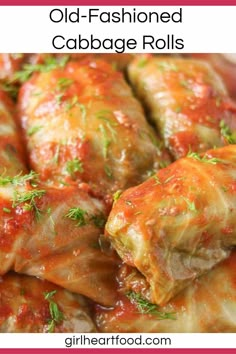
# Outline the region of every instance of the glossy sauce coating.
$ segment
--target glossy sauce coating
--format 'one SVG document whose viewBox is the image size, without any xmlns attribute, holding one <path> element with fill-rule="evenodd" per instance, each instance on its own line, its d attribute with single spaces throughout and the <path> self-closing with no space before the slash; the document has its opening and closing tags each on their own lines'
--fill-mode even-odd
<svg viewBox="0 0 236 354">
<path fill-rule="evenodd" d="M 101 308 L 97 306 L 95 315 L 96 323 L 100 331 L 105 332 L 125 333 L 129 332 L 154 333 L 209 333 L 236 332 L 236 274 L 235 270 L 236 258 L 236 253 L 234 250 L 230 257 L 207 274 L 194 281 L 191 285 L 174 298 L 164 307 L 159 307 L 159 311 L 163 313 L 172 312 L 176 319 L 171 319 L 159 320 L 156 315 L 148 314 L 140 314 L 135 303 L 131 303 L 126 296 L 121 297 L 115 308 L 113 310 Z"/>
<path fill-rule="evenodd" d="M 236 106 L 229 98 L 223 82 L 221 79 L 207 62 L 190 59 L 177 58 L 157 56 L 158 57 L 150 57 L 145 57 L 137 58 L 129 65 L 128 72 L 129 78 L 134 89 L 137 95 L 144 103 L 150 114 L 150 117 L 156 126 L 167 147 L 175 159 L 186 156 L 189 151 L 204 152 L 211 148 L 219 147 L 229 143 L 222 132 L 222 124 L 228 126 L 235 134 L 236 128 Z"/>
<path fill-rule="evenodd" d="M 100 303 L 108 305 L 114 304 L 116 297 L 116 282 L 115 278 L 118 260 L 111 250 L 101 251 L 100 237 L 106 218 L 106 209 L 102 202 L 90 197 L 86 191 L 80 190 L 76 187 L 69 187 L 62 189 L 47 188 L 39 184 L 33 188 L 29 181 L 13 186 L 9 183 L 0 188 L 0 269 L 1 275 L 12 269 L 17 272 L 35 276 L 48 280 L 69 290 L 86 296 Z"/>
<path fill-rule="evenodd" d="M 83 294 L 99 302 L 109 305 L 114 303 L 116 295 L 116 284 L 115 277 L 118 260 L 114 254 L 108 250 L 108 255 L 101 250 L 100 236 L 103 232 L 104 225 L 107 217 L 107 208 L 104 203 L 90 196 L 87 191 L 87 187 L 82 185 L 70 187 L 66 186 L 63 190 L 49 187 L 42 184 L 35 173 L 26 174 L 27 170 L 23 162 L 19 133 L 11 115 L 13 104 L 5 93 L 0 92 L 0 103 L 3 109 L 0 121 L 2 138 L 0 142 L 2 145 L 0 187 L 0 274 L 4 274 L 12 269 L 20 273 L 25 273 L 47 279 L 72 291 Z M 4 150 L 5 144 L 11 144 L 14 154 L 10 159 Z"/>
<path fill-rule="evenodd" d="M 91 59 L 78 62 L 69 62 L 64 68 L 56 69 L 46 73 L 34 74 L 32 78 L 21 87 L 19 98 L 19 115 L 25 134 L 30 160 L 31 167 L 41 174 L 41 178 L 54 184 L 64 184 L 72 181 L 87 182 L 93 190 L 104 195 L 136 184 L 145 179 L 153 170 L 157 170 L 163 159 L 158 140 L 153 131 L 146 122 L 141 106 L 133 96 L 129 87 L 125 82 L 121 73 L 117 72 L 108 64 L 100 60 Z"/>
<path fill-rule="evenodd" d="M 82 296 L 70 293 L 55 285 L 46 281 L 42 281 L 37 278 L 9 273 L 0 279 L 0 333 L 12 333 L 16 332 L 23 333 L 36 332 L 40 333 L 57 332 L 65 333 L 66 332 L 96 332 L 96 328 L 91 319 L 88 306 L 85 299 Z M 50 302 L 57 307 L 57 314 L 60 313 L 60 318 L 53 315 L 50 311 Z M 47 294 L 50 296 L 47 301 Z M 53 318 L 56 319 L 52 323 Z"/>
<path fill-rule="evenodd" d="M 114 247 L 125 263 L 137 268 L 145 277 L 150 287 L 150 296 L 149 301 L 159 304 L 164 304 L 200 275 L 210 270 L 213 266 L 229 256 L 230 248 L 236 244 L 236 178 L 236 145 L 230 145 L 220 149 L 211 150 L 201 157 L 196 154 L 179 160 L 159 172 L 141 185 L 126 190 L 114 205 L 106 225 L 106 231 Z"/>
<path fill-rule="evenodd" d="M 125 262 L 123 266 L 103 234 L 108 212 L 107 204 L 93 197 L 109 194 L 109 201 L 114 191 L 138 184 L 170 161 L 168 154 L 163 150 L 157 137 L 146 121 L 140 104 L 133 96 L 121 73 L 114 71 L 125 69 L 133 55 L 108 55 L 72 54 L 64 67 L 34 74 L 22 87 L 19 98 L 19 117 L 25 132 L 25 142 L 21 142 L 15 119 L 14 105 L 6 94 L 0 90 L 0 275 L 0 332 L 49 332 L 50 304 L 45 298 L 45 293 L 56 290 L 54 300 L 65 317 L 55 325 L 54 332 L 93 332 L 97 330 L 91 320 L 87 304 L 81 293 L 100 305 L 95 305 L 96 324 L 101 332 L 235 332 L 235 252 L 230 256 L 231 246 L 235 244 L 235 230 L 236 156 L 235 146 L 207 153 L 206 160 L 220 159 L 214 162 L 199 161 L 199 155 L 180 161 L 161 171 L 144 184 L 124 192 L 113 208 L 107 227 L 112 229 L 110 237 L 115 247 Z M 222 120 L 235 132 L 235 107 L 229 99 L 221 81 L 205 63 L 189 61 L 157 58 L 158 64 L 149 55 L 148 60 L 138 59 L 138 69 L 136 74 L 141 86 L 139 94 L 151 113 L 156 103 L 156 82 L 152 76 L 157 73 L 163 96 L 158 96 L 164 118 L 156 123 L 166 125 L 162 136 L 175 159 L 190 151 L 204 151 L 209 147 L 228 144 L 219 127 Z M 9 82 L 23 63 L 44 64 L 50 54 L 16 56 L 1 54 L 0 59 L 0 81 Z M 125 294 L 130 291 L 157 303 L 171 301 L 159 310 L 166 312 L 175 312 L 176 320 L 158 320 L 152 315 L 139 314 L 134 301 L 130 302 Z M 27 172 L 23 147 L 27 143 L 31 168 L 40 173 L 40 177 L 22 182 Z M 10 270 L 27 274 L 33 277 L 10 273 L 3 275 Z M 225 257 L 229 258 L 215 268 L 211 268 Z M 4 183 L 5 177 L 13 177 L 10 182 Z M 27 199 L 32 192 L 36 192 L 35 197 Z M 59 285 L 77 294 L 62 290 Z M 71 209 L 77 209 L 77 214 L 72 214 Z M 140 72 L 147 66 L 147 73 Z M 207 271 L 206 275 L 196 278 Z M 60 59 L 61 55 L 52 56 Z"/>
</svg>

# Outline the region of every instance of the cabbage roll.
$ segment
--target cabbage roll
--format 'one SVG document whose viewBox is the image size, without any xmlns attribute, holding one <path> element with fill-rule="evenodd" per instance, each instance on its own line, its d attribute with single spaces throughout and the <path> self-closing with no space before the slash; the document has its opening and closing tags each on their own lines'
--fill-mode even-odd
<svg viewBox="0 0 236 354">
<path fill-rule="evenodd" d="M 236 145 L 228 145 L 228 146 L 209 151 L 201 156 L 196 153 L 191 153 L 186 157 L 179 160 L 162 170 L 142 184 L 126 190 L 114 204 L 105 229 L 114 247 L 125 263 L 136 268 L 144 275 L 150 288 L 148 300 L 157 304 L 164 304 L 199 276 L 208 271 L 215 265 L 229 256 L 232 246 L 236 245 Z"/>
<path fill-rule="evenodd" d="M 96 307 L 96 322 L 100 331 L 105 332 L 128 333 L 126 332 L 165 333 L 198 333 L 206 332 L 210 333 L 217 332 L 236 332 L 236 274 L 235 270 L 236 260 L 236 251 L 233 251 L 229 258 L 217 266 L 207 274 L 197 279 L 188 287 L 174 298 L 164 307 L 159 307 L 149 303 L 139 294 L 129 292 L 121 298 L 113 310 Z"/>
<path fill-rule="evenodd" d="M 138 101 L 133 96 L 131 90 L 123 78 L 121 73 L 117 72 L 107 63 L 97 59 L 84 60 L 77 62 L 61 63 L 54 70 L 50 70 L 50 66 L 40 70 L 45 72 L 35 73 L 21 88 L 19 96 L 19 115 L 24 131 L 30 159 L 30 167 L 41 174 L 41 179 L 55 185 L 61 185 L 75 181 L 88 183 L 94 193 L 105 195 L 141 182 L 164 162 L 159 142 L 153 130 L 146 122 L 142 108 Z"/>
<path fill-rule="evenodd" d="M 136 58 L 129 66 L 128 71 L 129 78 L 136 94 L 142 100 L 150 115 L 151 120 L 153 121 L 165 144 L 175 159 L 185 156 L 191 151 L 200 153 L 212 148 L 221 146 L 231 143 L 236 143 L 236 105 L 230 99 L 223 82 L 209 64 L 203 61 L 179 58 L 156 56 L 158 57 L 152 57 L 145 56 L 140 58 Z"/>
</svg>

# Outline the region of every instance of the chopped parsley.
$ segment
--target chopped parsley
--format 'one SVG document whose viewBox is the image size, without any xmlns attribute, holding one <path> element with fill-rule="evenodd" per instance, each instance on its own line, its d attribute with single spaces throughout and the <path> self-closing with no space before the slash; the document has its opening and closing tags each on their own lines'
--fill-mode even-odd
<svg viewBox="0 0 236 354">
<path fill-rule="evenodd" d="M 164 160 L 160 162 L 159 165 L 160 169 L 167 167 L 169 165 L 169 161 L 164 161 Z"/>
<path fill-rule="evenodd" d="M 12 84 L 8 83 L 1 83 L 1 89 L 9 94 L 14 101 L 15 101 L 18 95 L 19 88 L 16 86 Z"/>
<path fill-rule="evenodd" d="M 30 191 L 29 191 L 21 193 L 17 191 L 14 192 L 14 194 L 12 202 L 12 207 L 14 208 L 23 203 L 24 203 L 24 210 L 32 210 L 36 213 L 35 214 L 37 220 L 39 219 L 41 215 L 41 211 L 38 207 L 36 203 L 35 199 L 40 199 L 47 192 L 44 190 L 32 190 Z"/>
<path fill-rule="evenodd" d="M 83 165 L 81 161 L 77 158 L 75 158 L 75 159 L 67 161 L 66 166 L 66 170 L 72 178 L 73 178 L 76 172 L 78 172 L 82 173 L 83 171 Z"/>
<path fill-rule="evenodd" d="M 192 202 L 188 199 L 183 197 L 183 198 L 185 201 L 188 207 L 188 210 L 195 212 L 197 212 L 197 211 L 194 201 Z"/>
<path fill-rule="evenodd" d="M 53 298 L 57 291 L 55 290 L 50 292 L 45 292 L 44 295 L 45 301 L 46 299 L 49 303 L 49 309 L 51 318 L 49 319 L 48 324 L 48 332 L 50 333 L 54 332 L 56 324 L 58 324 L 62 322 L 64 318 L 64 316 L 63 314 L 56 303 L 52 298 Z"/>
<path fill-rule="evenodd" d="M 120 197 L 122 193 L 122 191 L 121 190 L 117 190 L 113 195 L 113 200 L 114 202 L 117 201 Z"/>
<path fill-rule="evenodd" d="M 28 181 L 29 181 L 31 185 L 35 187 L 37 186 L 38 176 L 34 171 L 31 171 L 29 174 L 23 175 L 21 173 L 13 177 L 6 176 L 2 175 L 0 175 L 0 186 L 4 186 L 8 184 L 11 184 L 15 186 L 22 185 L 23 185 Z"/>
<path fill-rule="evenodd" d="M 139 60 L 137 64 L 138 68 L 142 68 L 148 63 L 148 59 L 145 57 L 144 57 L 140 59 Z"/>
<path fill-rule="evenodd" d="M 6 213 L 11 213 L 11 209 L 5 207 L 4 206 L 2 210 Z"/>
<path fill-rule="evenodd" d="M 206 155 L 200 156 L 198 153 L 194 152 L 189 152 L 187 155 L 187 157 L 189 157 L 201 162 L 212 164 L 222 163 L 223 161 L 223 160 L 216 158 L 215 157 L 211 158 Z"/>
<path fill-rule="evenodd" d="M 159 185 L 162 184 L 160 181 L 158 176 L 156 175 L 154 175 L 153 178 L 155 182 L 155 185 Z"/>
<path fill-rule="evenodd" d="M 71 99 L 66 102 L 65 109 L 67 112 L 77 105 L 79 105 L 78 96 L 76 95 L 74 95 Z"/>
<path fill-rule="evenodd" d="M 106 174 L 108 177 L 108 178 L 112 179 L 113 177 L 112 171 L 110 167 L 107 165 L 105 165 L 104 168 L 104 170 Z"/>
<path fill-rule="evenodd" d="M 84 105 L 80 103 L 79 104 L 79 105 L 82 117 L 82 119 L 85 123 L 87 112 L 85 105 Z"/>
<path fill-rule="evenodd" d="M 171 71 L 178 72 L 178 68 L 177 67 L 174 63 L 168 62 L 162 61 L 164 62 L 159 62 L 158 65 L 159 70 L 166 71 Z"/>
<path fill-rule="evenodd" d="M 229 144 L 236 144 L 236 135 L 234 134 L 233 133 L 230 129 L 228 125 L 227 126 L 224 120 L 221 120 L 220 125 L 221 131 L 220 131 L 222 135 L 226 140 Z"/>
<path fill-rule="evenodd" d="M 67 78 L 62 78 L 64 77 L 60 78 L 59 78 L 57 82 L 57 86 L 56 88 L 60 91 L 64 91 L 71 86 L 74 82 L 74 80 Z"/>
<path fill-rule="evenodd" d="M 74 208 L 70 208 L 68 213 L 64 216 L 72 220 L 77 221 L 77 222 L 76 226 L 81 227 L 86 225 L 87 223 L 85 217 L 87 215 L 87 211 L 84 210 L 78 207 L 72 207 Z"/>
<path fill-rule="evenodd" d="M 104 119 L 108 120 L 109 118 L 106 116 L 111 115 L 112 115 L 112 111 L 107 109 L 102 109 L 104 110 L 101 110 L 96 113 L 96 117 L 100 119 Z"/>
<path fill-rule="evenodd" d="M 108 149 L 111 143 L 111 139 L 108 138 L 107 132 L 103 125 L 101 123 L 99 126 L 99 129 L 102 135 L 102 144 L 103 146 L 102 151 L 104 159 L 106 159 L 108 154 Z"/>
<path fill-rule="evenodd" d="M 131 291 L 126 294 L 126 295 L 129 299 L 136 307 L 141 314 L 149 314 L 157 317 L 157 319 L 162 320 L 169 319 L 176 320 L 175 313 L 171 312 L 164 312 L 160 311 L 159 305 L 153 304 L 149 302 L 141 296 L 141 294 Z"/>
<path fill-rule="evenodd" d="M 164 184 L 166 184 L 171 181 L 174 177 L 175 176 L 171 176 L 167 178 L 164 182 Z"/>
<path fill-rule="evenodd" d="M 27 135 L 30 136 L 31 136 L 38 132 L 39 130 L 43 128 L 43 126 L 41 125 L 36 125 L 38 126 L 34 126 L 28 129 L 27 131 Z"/>
<path fill-rule="evenodd" d="M 56 58 L 52 56 L 48 56 L 50 57 L 46 57 L 44 63 L 40 64 L 26 64 L 23 66 L 23 70 L 16 72 L 14 76 L 14 81 L 19 81 L 22 83 L 28 80 L 33 73 L 36 72 L 48 72 L 54 69 L 61 68 L 65 66 L 69 59 L 69 56 L 64 56 L 59 59 Z"/>
<path fill-rule="evenodd" d="M 87 225 L 88 221 L 92 221 L 92 222 L 95 226 L 99 228 L 103 228 L 105 226 L 106 220 L 105 216 L 102 213 L 88 217 L 88 215 L 87 211 L 82 209 L 78 207 L 72 207 L 74 208 L 70 208 L 68 213 L 64 216 L 66 217 L 77 222 L 76 226 L 81 227 Z"/>
<path fill-rule="evenodd" d="M 182 87 L 187 89 L 190 90 L 190 86 L 188 81 L 184 80 L 182 80 L 181 79 L 180 84 Z"/>
</svg>

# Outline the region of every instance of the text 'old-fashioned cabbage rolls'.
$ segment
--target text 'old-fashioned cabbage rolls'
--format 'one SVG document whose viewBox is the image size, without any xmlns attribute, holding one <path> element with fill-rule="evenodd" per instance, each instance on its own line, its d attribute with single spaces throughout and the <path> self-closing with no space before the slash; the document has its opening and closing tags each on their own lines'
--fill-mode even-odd
<svg viewBox="0 0 236 354">
<path fill-rule="evenodd" d="M 87 302 L 82 296 L 71 293 L 53 284 L 46 281 L 42 281 L 36 278 L 12 273 L 8 274 L 0 278 L 0 333 L 35 332 L 42 333 L 59 332 L 63 333 L 68 332 L 96 332 L 96 328 L 90 317 L 90 313 Z"/>
<path fill-rule="evenodd" d="M 100 331 L 105 332 L 128 333 L 126 332 L 165 333 L 191 333 L 236 332 L 236 286 L 235 288 L 236 276 L 235 268 L 236 262 L 236 251 L 233 251 L 230 257 L 205 275 L 194 281 L 191 285 L 170 301 L 167 305 L 162 307 L 152 304 L 145 300 L 141 294 L 129 291 L 120 299 L 114 309 L 104 309 L 97 305 L 95 317 L 97 325 Z"/>
<path fill-rule="evenodd" d="M 164 304 L 198 276 L 210 270 L 213 266 L 229 256 L 230 248 L 236 244 L 236 145 L 231 145 L 210 151 L 201 156 L 192 152 L 188 157 L 180 159 L 166 168 L 161 170 L 154 176 L 139 186 L 131 188 L 124 192 L 113 206 L 106 227 L 107 232 L 112 243 L 124 262 L 138 269 L 145 277 L 150 287 L 150 301 L 159 304 Z"/>
<path fill-rule="evenodd" d="M 19 98 L 19 107 L 21 123 L 24 129 L 30 158 L 31 168 L 40 173 L 43 180 L 48 180 L 54 183 L 64 184 L 74 180 L 88 183 L 93 190 L 105 194 L 134 185 L 140 182 L 154 170 L 158 169 L 162 159 L 158 141 L 151 127 L 147 124 L 140 104 L 132 95 L 131 90 L 120 73 L 115 71 L 111 65 L 98 59 L 85 60 L 60 64 L 53 70 L 42 68 L 40 73 L 35 73 L 30 80 L 21 87 Z"/>
<path fill-rule="evenodd" d="M 229 98 L 223 82 L 207 62 L 190 59 L 156 56 L 158 57 L 152 57 L 145 56 L 140 58 L 136 58 L 129 66 L 128 72 L 130 81 L 137 95 L 144 103 L 165 144 L 169 149 L 175 159 L 185 156 L 189 151 L 204 152 L 211 148 L 222 146 L 229 143 L 236 143 L 236 106 Z"/>
</svg>

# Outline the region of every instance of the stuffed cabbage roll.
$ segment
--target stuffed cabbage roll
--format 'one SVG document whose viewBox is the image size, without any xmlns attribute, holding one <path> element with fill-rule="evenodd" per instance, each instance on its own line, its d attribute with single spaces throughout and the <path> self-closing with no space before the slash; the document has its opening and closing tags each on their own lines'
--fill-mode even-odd
<svg viewBox="0 0 236 354">
<path fill-rule="evenodd" d="M 12 177 L 2 177 L 0 181 L 0 271 L 2 275 L 11 269 L 17 272 L 35 276 L 48 280 L 69 290 L 86 296 L 100 303 L 110 305 L 114 303 L 116 296 L 116 282 L 115 277 L 118 261 L 116 257 L 106 244 L 102 242 L 100 236 L 103 232 L 107 212 L 103 202 L 91 197 L 87 192 L 77 187 L 69 187 L 62 189 L 47 188 L 38 181 L 36 175 L 32 172 L 27 175 Z"/>
<path fill-rule="evenodd" d="M 19 133 L 14 117 L 15 116 L 14 105 L 13 103 L 6 93 L 0 90 L 0 175 L 6 173 L 9 175 L 13 176 L 19 173 L 24 173 L 26 170 L 24 153 Z"/>
<path fill-rule="evenodd" d="M 131 90 L 124 80 L 121 73 L 117 72 L 108 64 L 100 60 L 91 59 L 77 62 L 61 63 L 55 70 L 44 69 L 49 72 L 35 73 L 30 80 L 21 87 L 19 98 L 19 107 L 21 123 L 25 133 L 30 159 L 31 168 L 40 173 L 43 180 L 48 180 L 55 184 L 64 184 L 72 181 L 87 182 L 94 191 L 103 194 L 110 193 L 138 183 L 144 180 L 152 171 L 157 169 L 162 161 L 162 152 L 159 146 L 159 142 L 152 129 L 146 122 L 141 106 L 133 96 Z"/>
<path fill-rule="evenodd" d="M 235 288 L 236 276 L 235 268 L 236 262 L 236 251 L 233 251 L 230 257 L 222 263 L 218 265 L 207 274 L 197 279 L 188 287 L 174 298 L 165 307 L 159 307 L 149 303 L 139 294 L 131 292 L 127 292 L 126 296 L 121 297 L 114 310 L 96 307 L 96 322 L 100 331 L 121 333 L 132 332 L 159 333 L 163 332 L 168 333 L 194 333 L 206 332 L 210 333 L 215 332 L 236 332 L 236 286 Z"/>
<path fill-rule="evenodd" d="M 175 159 L 186 156 L 189 151 L 199 152 L 204 152 L 211 148 L 222 146 L 229 143 L 236 143 L 236 106 L 230 99 L 223 83 L 220 77 L 215 72 L 208 63 L 201 61 L 188 59 L 157 56 L 159 57 L 147 57 L 136 58 L 129 66 L 128 70 L 129 78 L 138 97 L 143 100 L 144 104 L 149 112 L 152 120 L 156 126 L 161 136 Z"/>
<path fill-rule="evenodd" d="M 158 172 L 158 173 L 139 186 L 131 188 L 124 192 L 113 206 L 106 227 L 108 235 L 114 247 L 125 263 L 138 269 L 145 277 L 150 288 L 148 300 L 158 304 L 164 304 L 194 280 L 198 276 L 208 271 L 215 265 L 229 256 L 231 247 L 236 244 L 236 145 L 230 145 L 225 147 L 209 151 L 201 156 L 196 153 L 192 153 Z"/>
<path fill-rule="evenodd" d="M 0 333 L 27 332 L 37 332 L 41 333 L 60 332 L 96 332 L 96 328 L 90 317 L 90 313 L 87 302 L 82 296 L 70 293 L 63 289 L 46 281 L 42 281 L 37 278 L 9 273 L 0 279 Z"/>
</svg>

